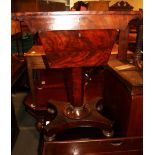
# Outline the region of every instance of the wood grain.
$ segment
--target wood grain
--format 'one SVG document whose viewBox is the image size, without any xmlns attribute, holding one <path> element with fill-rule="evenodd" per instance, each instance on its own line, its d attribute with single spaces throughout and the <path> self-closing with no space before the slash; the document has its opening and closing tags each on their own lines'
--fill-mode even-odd
<svg viewBox="0 0 155 155">
<path fill-rule="evenodd" d="M 41 32 L 40 35 L 41 41 L 43 45 L 48 61 L 50 68 L 59 68 L 74 67 L 95 66 L 103 65 L 107 64 L 114 43 L 116 38 L 117 32 L 116 30 L 79 30 L 77 31 L 59 31 Z"/>
</svg>

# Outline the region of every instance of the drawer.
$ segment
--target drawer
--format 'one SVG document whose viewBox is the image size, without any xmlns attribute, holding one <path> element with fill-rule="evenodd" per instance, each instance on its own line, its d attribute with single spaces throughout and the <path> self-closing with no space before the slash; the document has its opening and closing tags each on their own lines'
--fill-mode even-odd
<svg viewBox="0 0 155 155">
<path fill-rule="evenodd" d="M 142 154 L 143 142 L 142 137 L 128 137 L 124 138 L 114 138 L 106 139 L 90 140 L 66 141 L 44 142 L 43 153 L 43 155 L 57 155 L 61 154 L 66 155 L 84 155 L 82 154 L 91 155 L 96 155 L 94 154 L 101 155 L 118 155 L 128 155 L 126 154 L 135 155 Z"/>
</svg>

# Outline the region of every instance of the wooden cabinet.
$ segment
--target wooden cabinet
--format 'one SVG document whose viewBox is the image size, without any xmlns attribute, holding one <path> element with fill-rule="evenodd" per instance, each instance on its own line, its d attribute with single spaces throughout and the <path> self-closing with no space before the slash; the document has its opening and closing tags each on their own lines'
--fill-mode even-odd
<svg viewBox="0 0 155 155">
<path fill-rule="evenodd" d="M 104 87 L 104 103 L 107 110 L 105 114 L 109 115 L 112 120 L 117 123 L 115 124 L 116 130 L 120 135 L 120 131 L 124 136 L 142 136 L 143 134 L 143 77 L 142 72 L 139 71 L 136 67 L 132 68 L 130 68 L 124 69 L 129 65 L 116 60 L 113 60 L 109 61 L 109 66 L 105 72 Z"/>
</svg>

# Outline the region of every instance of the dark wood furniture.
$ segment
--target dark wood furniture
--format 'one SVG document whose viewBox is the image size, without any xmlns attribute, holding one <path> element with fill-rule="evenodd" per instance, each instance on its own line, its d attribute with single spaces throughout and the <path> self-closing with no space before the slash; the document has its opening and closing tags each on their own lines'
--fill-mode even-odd
<svg viewBox="0 0 155 155">
<path fill-rule="evenodd" d="M 112 55 L 109 61 L 107 69 L 105 72 L 104 99 L 104 103 L 107 110 L 106 112 L 108 116 L 107 117 L 111 119 L 116 122 L 117 122 L 116 126 L 116 130 L 120 132 L 124 135 L 131 136 L 142 136 L 143 134 L 143 74 L 136 66 L 125 63 L 122 62 L 117 60 L 115 55 Z"/>
<path fill-rule="evenodd" d="M 134 7 L 130 5 L 127 1 L 118 1 L 111 6 L 109 8 L 110 11 L 132 11 Z"/>
<path fill-rule="evenodd" d="M 80 30 L 87 30 L 90 34 L 93 28 L 94 30 L 103 29 L 120 29 L 121 33 L 119 41 L 119 50 L 118 57 L 123 60 L 127 57 L 126 51 L 127 39 L 128 31 L 125 31 L 129 21 L 135 18 L 139 18 L 141 16 L 136 12 L 60 12 L 55 13 L 34 13 L 16 14 L 19 20 L 24 20 L 28 25 L 30 29 L 33 33 L 38 32 L 40 33 L 41 39 L 44 47 L 37 46 L 33 47 L 30 52 L 26 54 L 27 59 L 27 63 L 32 94 L 27 97 L 25 104 L 30 113 L 31 113 L 39 120 L 37 125 L 39 129 L 43 130 L 45 136 L 43 142 L 43 154 L 61 154 L 60 146 L 62 145 L 67 148 L 64 153 L 69 154 L 70 150 L 77 154 L 76 149 L 79 151 L 79 154 L 93 154 L 98 153 L 103 154 L 115 152 L 117 154 L 122 154 L 134 152 L 136 154 L 141 154 L 142 150 L 142 143 L 141 138 L 133 138 L 127 138 L 127 144 L 125 138 L 123 142 L 117 141 L 113 142 L 113 139 L 101 139 L 96 141 L 92 148 L 91 146 L 94 141 L 85 141 L 79 142 L 75 141 L 71 142 L 50 142 L 55 138 L 53 134 L 62 131 L 62 127 L 64 129 L 74 128 L 80 126 L 94 126 L 100 128 L 105 129 L 109 132 L 111 128 L 111 122 L 107 119 L 99 114 L 94 104 L 89 103 L 87 109 L 87 106 L 83 106 L 82 99 L 83 95 L 82 84 L 82 76 L 81 67 L 86 66 L 84 67 L 92 66 L 105 65 L 108 58 L 103 57 L 103 61 L 98 64 L 97 58 L 96 60 L 84 63 L 82 60 L 86 60 L 80 57 L 78 63 L 73 62 L 76 60 L 73 54 L 78 54 L 76 53 L 67 53 L 70 60 L 65 63 L 63 61 L 62 57 L 63 55 L 65 61 L 68 59 L 64 55 L 59 54 L 57 56 L 53 48 L 53 56 L 56 58 L 51 57 L 49 46 L 44 43 L 48 43 L 47 36 L 50 40 L 49 44 L 51 45 L 52 40 L 50 36 L 60 32 L 61 36 L 62 35 L 69 32 L 64 30 L 76 30 L 78 37 L 83 37 L 83 32 Z M 71 101 L 71 105 L 67 103 L 63 102 L 53 101 L 54 100 L 49 101 L 49 106 L 41 105 L 37 104 L 37 99 L 35 91 L 36 88 L 32 77 L 33 74 L 32 69 L 59 68 L 65 68 L 67 67 L 72 67 L 72 71 L 71 73 L 73 82 L 71 86 L 73 86 L 73 95 Z M 131 132 L 131 135 L 126 132 L 127 131 L 129 115 L 127 113 L 126 120 L 121 122 L 124 127 L 120 126 L 122 130 L 121 134 L 125 137 L 126 136 L 140 136 Z M 106 148 L 99 146 L 100 140 L 105 145 L 110 142 L 113 148 L 106 150 Z M 130 108 L 129 103 L 130 105 L 129 97 L 124 100 L 128 107 L 126 108 Z M 118 151 L 114 146 L 121 146 L 122 152 Z M 60 45 L 52 47 L 58 49 L 63 47 L 60 42 Z M 104 98 L 108 101 L 109 96 L 107 94 Z M 59 149 L 53 150 L 52 147 L 54 146 Z M 127 89 L 123 89 L 123 93 L 126 93 Z M 54 32 L 43 33 L 46 31 L 52 31 Z M 114 102 L 113 101 L 109 104 L 113 106 Z M 135 142 L 130 144 L 131 139 Z M 65 22 L 64 21 L 68 24 L 65 25 L 61 24 Z M 128 146 L 125 150 L 125 143 Z M 74 58 L 70 59 L 70 54 Z M 104 134 L 104 136 L 109 137 L 109 135 Z M 71 146 L 78 146 L 75 148 Z M 60 30 L 63 30 L 62 34 Z M 43 89 L 40 86 L 39 89 Z M 112 120 L 114 117 L 112 114 Z M 112 35 L 113 31 L 110 32 Z M 96 120 L 93 118 L 97 118 Z M 134 145 L 134 147 L 130 146 Z"/>
<path fill-rule="evenodd" d="M 138 46 L 137 42 L 139 42 L 136 40 L 139 40 L 139 30 L 141 26 L 142 28 L 142 19 L 134 19 L 129 22 L 128 32 L 129 30 L 128 39 L 128 50 L 133 51 L 131 52 L 136 52 L 137 50 L 137 46 Z M 133 6 L 128 3 L 130 2 L 124 1 L 117 1 L 117 2 L 110 6 L 109 9 L 111 11 L 132 11 L 134 7 Z M 141 13 L 143 12 L 141 11 L 140 11 Z M 141 33 L 140 34 L 141 36 Z"/>
<path fill-rule="evenodd" d="M 88 10 L 91 11 L 108 11 L 109 9 L 109 2 L 111 1 L 89 1 L 88 4 Z"/>
<path fill-rule="evenodd" d="M 30 12 L 34 11 L 32 12 L 47 11 L 65 11 L 66 9 L 65 3 L 57 2 L 51 2 L 50 0 L 47 4 L 47 1 L 39 0 L 21 0 L 23 1 L 19 0 L 12 0 L 11 7 L 11 12 Z"/>
</svg>

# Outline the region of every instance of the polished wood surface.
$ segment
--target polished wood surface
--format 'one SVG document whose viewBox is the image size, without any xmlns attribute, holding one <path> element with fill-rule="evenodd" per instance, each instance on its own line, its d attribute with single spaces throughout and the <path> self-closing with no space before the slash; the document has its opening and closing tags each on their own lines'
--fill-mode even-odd
<svg viewBox="0 0 155 155">
<path fill-rule="evenodd" d="M 27 24 L 32 32 L 46 31 L 55 30 L 74 30 L 103 29 L 125 29 L 127 26 L 130 20 L 141 17 L 140 13 L 137 11 L 87 11 L 63 11 L 61 12 L 27 12 L 23 13 L 19 12 L 12 14 L 14 15 L 20 20 L 24 20 Z"/>
<path fill-rule="evenodd" d="M 109 9 L 109 2 L 111 1 L 89 1 L 88 10 L 91 11 L 108 11 Z"/>
<path fill-rule="evenodd" d="M 140 12 L 136 11 L 79 11 L 69 11 L 71 12 L 66 11 L 64 12 L 34 12 L 16 13 L 12 14 L 12 16 L 16 16 L 18 20 L 24 20 L 28 26 L 30 30 L 34 33 L 43 31 L 60 30 L 82 30 L 103 29 L 118 29 L 124 32 L 120 32 L 121 34 L 121 39 L 119 39 L 119 44 L 118 59 L 122 60 L 126 60 L 127 56 L 128 38 L 128 24 L 132 19 L 141 18 L 141 16 Z"/>
<path fill-rule="evenodd" d="M 33 11 L 39 11 L 40 10 L 40 6 L 39 3 L 40 5 L 40 0 L 12 0 L 11 7 L 11 12 L 15 12 L 20 11 L 18 12 Z"/>
<path fill-rule="evenodd" d="M 39 35 L 41 39 L 41 42 L 45 51 L 48 63 L 50 68 L 55 68 L 76 67 L 84 67 L 93 66 L 106 65 L 108 61 L 114 43 L 118 32 L 116 30 L 112 30 L 108 29 L 110 30 L 89 30 L 67 31 L 59 31 L 41 32 Z"/>
<path fill-rule="evenodd" d="M 108 139 L 90 140 L 86 140 L 70 141 L 66 141 L 58 142 L 60 141 L 50 142 L 44 142 L 44 146 L 43 153 L 41 154 L 46 155 L 62 154 L 67 155 L 75 154 L 86 155 L 130 155 L 128 154 L 135 155 L 142 155 L 142 147 L 143 145 L 141 136 L 133 139 L 133 137 L 129 137 L 131 138 L 114 138 Z"/>
<path fill-rule="evenodd" d="M 121 62 L 116 59 L 116 55 L 112 55 L 110 60 L 108 65 L 109 65 L 106 72 L 105 71 L 104 96 L 104 100 L 105 106 L 107 110 L 106 113 L 109 117 L 107 118 L 110 118 L 116 122 L 116 130 L 120 132 L 126 136 L 142 136 L 143 134 L 143 76 L 141 71 L 135 66 L 134 66 L 127 64 Z M 127 67 L 128 65 L 128 68 L 124 68 Z M 109 115 L 108 113 L 109 110 Z"/>
<path fill-rule="evenodd" d="M 34 11 L 32 12 L 43 11 L 64 11 L 66 10 L 65 3 L 57 2 L 46 1 L 40 0 L 12 0 L 11 7 L 11 12 L 27 12 L 25 11 L 29 12 Z"/>
</svg>

